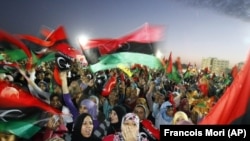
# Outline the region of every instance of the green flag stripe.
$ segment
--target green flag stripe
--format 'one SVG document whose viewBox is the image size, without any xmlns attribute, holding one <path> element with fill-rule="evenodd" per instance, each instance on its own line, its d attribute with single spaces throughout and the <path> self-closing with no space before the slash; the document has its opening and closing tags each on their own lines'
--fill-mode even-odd
<svg viewBox="0 0 250 141">
<path fill-rule="evenodd" d="M 153 69 L 161 69 L 162 67 L 162 65 L 159 59 L 152 55 L 149 55 L 141 53 L 140 53 L 123 52 L 119 53 L 116 53 L 108 55 L 103 56 L 98 59 L 100 60 L 99 62 L 95 64 L 90 66 L 90 68 L 92 72 L 96 72 L 100 70 L 103 70 L 112 68 L 117 67 L 117 64 L 122 64 L 131 65 L 135 63 L 145 65 Z"/>
<path fill-rule="evenodd" d="M 34 124 L 38 119 L 38 116 L 34 116 L 27 119 L 17 120 L 13 120 L 5 122 L 1 121 L 0 124 L 0 132 L 8 132 L 13 134 L 21 138 L 29 139 L 37 133 L 37 132 L 42 128 Z"/>
</svg>

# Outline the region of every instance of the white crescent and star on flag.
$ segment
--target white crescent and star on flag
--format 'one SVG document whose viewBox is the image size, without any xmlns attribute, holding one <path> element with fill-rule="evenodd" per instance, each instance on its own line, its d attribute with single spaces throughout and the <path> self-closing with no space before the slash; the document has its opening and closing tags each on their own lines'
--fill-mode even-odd
<svg viewBox="0 0 250 141">
<path fill-rule="evenodd" d="M 70 68 L 70 64 L 65 60 L 65 58 L 62 57 L 59 57 L 57 58 L 57 63 L 60 68 Z M 66 63 L 66 64 L 65 63 Z M 65 65 L 64 65 L 65 64 Z"/>
</svg>

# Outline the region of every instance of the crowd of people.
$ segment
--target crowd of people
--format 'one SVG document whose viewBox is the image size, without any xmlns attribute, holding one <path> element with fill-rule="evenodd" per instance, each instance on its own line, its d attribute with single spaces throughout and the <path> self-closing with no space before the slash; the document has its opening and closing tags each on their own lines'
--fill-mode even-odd
<svg viewBox="0 0 250 141">
<path fill-rule="evenodd" d="M 53 71 L 57 63 L 53 62 L 46 62 L 30 70 L 19 68 L 13 74 L 2 73 L 0 78 L 2 82 L 4 81 L 15 84 L 28 91 L 35 97 L 55 108 L 63 112 L 57 115 L 46 112 L 43 115 L 50 118 L 37 133 L 28 140 L 37 141 L 85 141 L 89 140 L 94 141 L 108 141 L 112 140 L 117 141 L 160 141 L 160 125 L 196 125 L 206 115 L 223 93 L 223 92 L 229 84 L 224 84 L 224 77 L 207 74 L 201 71 L 193 71 L 194 69 L 187 68 L 186 71 L 192 71 L 192 75 L 184 79 L 179 83 L 174 82 L 167 77 L 165 70 L 155 70 L 143 65 L 138 65 L 130 70 L 134 73 L 131 77 L 118 68 L 109 69 L 93 73 L 87 68 L 74 61 L 69 70 L 59 71 L 60 85 L 55 81 Z M 115 84 L 110 89 L 108 95 L 102 95 L 102 91 L 111 77 L 115 77 Z M 11 138 L 11 140 L 25 140 L 10 132 L 0 134 L 1 139 Z M 206 85 L 206 91 L 202 88 Z"/>
</svg>

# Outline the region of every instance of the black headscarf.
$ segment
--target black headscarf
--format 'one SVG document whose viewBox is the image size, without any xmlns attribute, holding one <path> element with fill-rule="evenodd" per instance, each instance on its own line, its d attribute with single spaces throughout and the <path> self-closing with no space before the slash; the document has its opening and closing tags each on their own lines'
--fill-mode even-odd
<svg viewBox="0 0 250 141">
<path fill-rule="evenodd" d="M 111 123 L 111 124 L 107 131 L 107 134 L 114 134 L 116 132 L 120 132 L 121 130 L 121 124 L 123 116 L 126 114 L 126 110 L 123 106 L 119 105 L 116 106 L 111 110 L 115 111 L 118 117 L 118 123 Z"/>
<path fill-rule="evenodd" d="M 93 119 L 90 114 L 86 113 L 82 113 L 84 114 L 80 114 L 77 118 L 73 128 L 72 139 L 71 141 L 101 141 L 101 139 L 96 137 L 95 135 L 94 137 L 93 130 L 91 136 L 88 138 L 84 137 L 83 135 L 82 137 L 81 130 L 84 119 L 88 116 L 91 117 L 92 121 L 93 121 Z M 94 128 L 93 129 L 94 131 Z"/>
</svg>

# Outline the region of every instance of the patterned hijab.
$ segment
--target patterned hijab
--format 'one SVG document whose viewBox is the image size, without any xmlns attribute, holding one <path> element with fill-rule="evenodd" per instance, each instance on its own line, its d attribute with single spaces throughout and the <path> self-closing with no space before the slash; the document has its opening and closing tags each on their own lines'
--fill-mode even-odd
<svg viewBox="0 0 250 141">
<path fill-rule="evenodd" d="M 122 123 L 121 124 L 125 123 L 124 122 L 124 121 L 131 120 L 135 123 L 139 131 L 140 120 L 138 116 L 136 114 L 132 113 L 127 113 L 122 119 Z"/>
<path fill-rule="evenodd" d="M 136 125 L 138 129 L 138 133 L 139 132 L 140 120 L 138 116 L 136 114 L 132 113 L 128 113 L 123 117 L 121 125 L 122 123 L 122 126 L 124 122 L 128 120 L 132 120 Z M 138 137 L 137 141 L 148 141 L 147 136 L 145 133 L 141 132 L 140 132 L 138 136 Z M 124 139 L 121 132 L 118 132 L 114 137 L 114 141 L 124 141 Z"/>
</svg>

